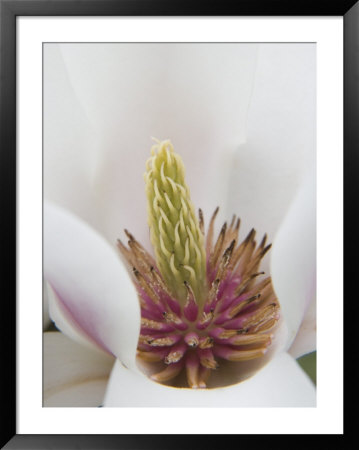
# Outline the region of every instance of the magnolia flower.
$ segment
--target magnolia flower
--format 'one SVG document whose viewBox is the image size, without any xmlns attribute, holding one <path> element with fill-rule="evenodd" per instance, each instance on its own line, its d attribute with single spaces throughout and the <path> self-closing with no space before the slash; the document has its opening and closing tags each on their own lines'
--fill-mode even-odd
<svg viewBox="0 0 359 450">
<path fill-rule="evenodd" d="M 315 295 L 315 179 L 313 170 L 308 170 L 313 160 L 312 58 L 312 51 L 300 46 L 288 52 L 282 45 L 258 50 L 257 46 L 132 46 L 107 46 L 100 49 L 95 46 L 69 46 L 45 48 L 45 197 L 67 209 L 47 203 L 44 212 L 44 232 L 45 277 L 49 284 L 50 316 L 63 333 L 82 345 L 70 344 L 62 334 L 45 333 L 45 374 L 49 358 L 56 368 L 57 377 L 49 376 L 45 387 L 49 400 L 47 404 L 61 404 L 61 385 L 71 386 L 72 391 L 63 390 L 62 399 L 80 391 L 79 405 L 96 390 L 96 402 L 101 403 L 101 395 L 106 385 L 105 406 L 311 406 L 315 404 L 315 392 L 311 383 L 287 351 L 292 346 L 297 356 L 315 349 L 315 320 L 305 317 L 305 312 L 314 313 L 313 302 Z M 183 157 L 194 203 L 202 207 L 206 219 L 219 203 L 223 220 L 237 214 L 241 217 L 243 234 L 253 227 L 273 241 L 270 264 L 266 254 L 262 270 L 271 274 L 275 295 L 281 306 L 281 318 L 265 355 L 252 361 L 238 364 L 239 369 L 224 365 L 224 370 L 214 371 L 212 389 L 178 389 L 153 382 L 135 360 L 140 328 L 140 310 L 137 292 L 115 248 L 122 229 L 127 227 L 150 253 L 150 249 L 142 175 L 148 146 L 143 141 L 151 135 L 163 136 L 166 130 Z M 288 100 L 297 106 L 292 118 L 288 113 Z M 90 74 L 86 68 L 96 59 L 99 67 Z M 280 61 L 285 61 L 286 72 L 281 76 Z M 307 330 L 300 329 L 301 323 L 311 324 Z M 83 382 L 79 390 L 72 381 Z M 107 376 L 113 363 L 109 383 Z M 293 343 L 297 335 L 303 337 Z M 245 119 L 249 109 L 247 127 Z"/>
</svg>

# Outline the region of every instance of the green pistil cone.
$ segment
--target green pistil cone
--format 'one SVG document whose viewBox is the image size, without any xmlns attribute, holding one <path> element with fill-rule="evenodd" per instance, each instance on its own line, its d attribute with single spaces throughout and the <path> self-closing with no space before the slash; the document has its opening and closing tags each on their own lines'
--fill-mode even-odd
<svg viewBox="0 0 359 450">
<path fill-rule="evenodd" d="M 152 157 L 147 161 L 145 177 L 148 209 L 148 221 L 150 229 L 151 239 L 159 269 L 172 295 L 182 302 L 186 300 L 188 291 L 184 283 L 186 281 L 191 287 L 196 297 L 197 302 L 202 302 L 206 277 L 206 259 L 203 236 L 190 197 L 189 190 L 184 180 L 185 172 L 183 162 L 179 155 L 174 152 L 171 142 L 167 140 L 158 143 L 151 148 Z"/>
</svg>

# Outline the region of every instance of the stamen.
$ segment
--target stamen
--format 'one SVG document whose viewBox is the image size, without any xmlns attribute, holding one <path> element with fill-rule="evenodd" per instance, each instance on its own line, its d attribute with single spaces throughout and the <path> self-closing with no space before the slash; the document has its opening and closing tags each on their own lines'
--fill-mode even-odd
<svg viewBox="0 0 359 450">
<path fill-rule="evenodd" d="M 137 356 L 143 360 L 143 361 L 150 362 L 158 362 L 163 361 L 168 352 L 167 348 L 164 349 L 157 349 L 153 351 L 145 351 L 137 350 Z"/>
<path fill-rule="evenodd" d="M 215 268 L 217 264 L 217 261 L 222 249 L 227 227 L 227 223 L 225 222 L 221 229 L 216 243 L 214 248 L 213 253 L 210 258 L 210 267 Z"/>
<path fill-rule="evenodd" d="M 272 303 L 256 311 L 249 315 L 249 317 L 244 321 L 243 325 L 247 328 L 251 327 L 255 327 L 259 325 L 264 321 L 266 321 L 270 319 L 275 318 L 278 310 L 278 306 L 276 303 Z"/>
<path fill-rule="evenodd" d="M 229 339 L 229 343 L 233 345 L 249 345 L 256 344 L 261 346 L 263 345 L 268 346 L 271 342 L 271 337 L 270 335 L 250 334 L 237 334 L 236 336 L 232 337 Z"/>
<path fill-rule="evenodd" d="M 208 298 L 204 306 L 204 311 L 205 313 L 209 313 L 211 309 L 214 310 L 216 305 L 217 297 L 219 289 L 219 285 L 221 280 L 217 278 L 212 283 L 211 288 L 208 295 Z"/>
<path fill-rule="evenodd" d="M 214 223 L 219 210 L 219 209 L 218 205 L 212 216 L 210 221 L 208 230 L 207 234 L 206 247 L 206 254 L 209 255 L 211 254 L 212 249 L 212 245 L 214 229 Z"/>
<path fill-rule="evenodd" d="M 244 350 L 236 350 L 231 348 L 231 347 L 219 345 L 213 348 L 214 357 L 215 356 L 231 361 L 246 361 L 258 358 L 262 356 L 267 352 L 267 348 L 256 349 Z"/>
<path fill-rule="evenodd" d="M 187 381 L 189 386 L 194 389 L 199 387 L 199 368 L 200 366 L 198 357 L 195 353 L 191 352 L 187 354 L 186 361 L 186 369 Z"/>
<path fill-rule="evenodd" d="M 148 330 L 162 331 L 166 332 L 173 331 L 174 329 L 171 325 L 153 320 L 150 320 L 146 318 L 141 318 L 141 329 Z"/>
<path fill-rule="evenodd" d="M 267 332 L 274 328 L 276 325 L 279 318 L 280 317 L 274 317 L 276 318 L 271 318 L 266 321 L 261 322 L 260 324 L 254 327 L 253 327 L 252 331 L 255 333 L 258 333 Z"/>
<path fill-rule="evenodd" d="M 129 240 L 128 244 L 131 250 L 133 255 L 136 262 L 137 263 L 133 265 L 139 266 L 144 272 L 145 270 L 147 273 L 154 264 L 154 260 L 153 259 L 143 248 L 136 240 Z"/>
<path fill-rule="evenodd" d="M 133 272 L 142 289 L 144 290 L 147 295 L 156 305 L 161 306 L 161 302 L 159 297 L 154 289 L 147 283 L 145 279 L 139 271 L 135 268 L 134 267 Z"/>
<path fill-rule="evenodd" d="M 217 362 L 214 358 L 212 351 L 209 347 L 205 349 L 200 349 L 198 353 L 199 354 L 200 364 L 205 367 L 209 369 L 217 369 L 219 366 Z"/>
<path fill-rule="evenodd" d="M 241 302 L 231 309 L 228 314 L 229 318 L 233 318 L 234 317 L 241 311 L 250 304 L 261 297 L 261 294 L 259 293 Z"/>
<path fill-rule="evenodd" d="M 188 291 L 186 304 L 185 302 L 183 311 L 186 318 L 188 321 L 193 322 L 197 319 L 198 311 L 198 306 L 196 302 L 195 296 L 191 287 L 185 280 L 184 283 Z"/>
<path fill-rule="evenodd" d="M 251 230 L 245 239 L 235 251 L 230 265 L 230 269 L 231 271 L 235 271 L 238 263 L 241 258 L 244 254 L 246 250 L 250 245 L 253 241 L 256 231 L 252 228 Z"/>
<path fill-rule="evenodd" d="M 238 334 L 237 330 L 229 329 L 228 330 L 220 327 L 216 327 L 209 331 L 209 335 L 213 338 L 222 340 L 226 339 L 230 339 L 229 338 L 237 335 Z"/>
<path fill-rule="evenodd" d="M 170 364 L 177 363 L 185 354 L 187 350 L 187 348 L 185 344 L 184 343 L 180 343 L 173 347 L 173 348 L 170 352 L 165 358 L 164 360 L 165 364 Z"/>
<path fill-rule="evenodd" d="M 255 273 L 243 278 L 243 279 L 236 289 L 235 290 L 233 295 L 236 297 L 240 296 L 242 292 L 246 289 L 248 285 L 252 280 L 260 275 L 262 275 L 265 273 L 263 272 L 257 272 L 259 273 Z"/>
<path fill-rule="evenodd" d="M 190 332 L 185 335 L 184 340 L 189 347 L 195 348 L 197 347 L 199 343 L 199 339 L 198 335 L 194 332 Z"/>
<path fill-rule="evenodd" d="M 217 279 L 221 280 L 225 278 L 225 276 L 233 251 L 236 240 L 233 240 L 230 245 L 225 251 L 220 262 L 216 276 Z"/>
<path fill-rule="evenodd" d="M 134 258 L 132 252 L 127 249 L 120 239 L 118 239 L 117 242 L 117 246 L 121 253 L 121 254 L 127 262 L 129 266 L 134 266 L 135 264 Z"/>
<path fill-rule="evenodd" d="M 181 359 L 179 362 L 168 365 L 164 370 L 155 374 L 151 375 L 151 379 L 157 382 L 163 383 L 171 380 L 177 376 L 182 370 L 184 366 L 184 363 Z"/>
<path fill-rule="evenodd" d="M 202 330 L 206 328 L 210 323 L 213 319 L 214 316 L 213 311 L 208 312 L 210 313 L 203 312 L 202 317 L 197 323 L 196 327 L 198 328 L 196 329 Z"/>
<path fill-rule="evenodd" d="M 211 372 L 212 369 L 209 369 L 201 365 L 199 369 L 198 382 L 198 387 L 203 389 L 207 387 L 207 382 L 210 376 Z"/>
<path fill-rule="evenodd" d="M 147 335 L 146 339 L 147 338 L 145 342 L 146 343 L 154 347 L 160 347 L 171 346 L 180 341 L 181 339 L 181 335 L 176 335 L 172 334 L 174 335 L 169 335 L 165 337 L 163 337 L 153 338 L 152 336 L 148 337 Z"/>
<path fill-rule="evenodd" d="M 261 251 L 257 257 L 255 257 L 247 267 L 246 269 L 246 273 L 249 273 L 257 269 L 259 264 L 261 260 L 268 251 L 271 248 L 272 244 L 270 244 L 262 250 Z"/>
<path fill-rule="evenodd" d="M 212 337 L 208 336 L 204 337 L 201 337 L 199 341 L 199 348 L 202 349 L 208 349 L 213 347 L 214 341 Z"/>
</svg>

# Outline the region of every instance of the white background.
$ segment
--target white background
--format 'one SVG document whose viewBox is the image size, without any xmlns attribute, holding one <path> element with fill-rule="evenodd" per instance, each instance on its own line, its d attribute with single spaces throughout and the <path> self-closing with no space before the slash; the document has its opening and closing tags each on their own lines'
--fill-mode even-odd
<svg viewBox="0 0 359 450">
<path fill-rule="evenodd" d="M 18 350 L 18 416 L 17 433 L 179 433 L 342 433 L 342 343 L 341 339 L 342 309 L 342 53 L 342 18 L 336 18 L 220 18 L 149 18 L 18 18 L 18 25 L 18 200 L 19 210 L 18 237 Z M 254 409 L 220 410 L 176 409 L 169 412 L 164 409 L 60 408 L 42 408 L 42 160 L 42 42 L 67 42 L 127 42 L 317 42 L 317 88 L 318 228 L 317 242 L 318 256 L 318 385 L 317 408 L 307 409 Z M 339 309 L 330 312 L 325 309 L 325 300 L 329 297 L 337 297 Z M 218 413 L 216 427 L 208 426 Z M 333 328 L 336 335 L 333 343 Z"/>
</svg>

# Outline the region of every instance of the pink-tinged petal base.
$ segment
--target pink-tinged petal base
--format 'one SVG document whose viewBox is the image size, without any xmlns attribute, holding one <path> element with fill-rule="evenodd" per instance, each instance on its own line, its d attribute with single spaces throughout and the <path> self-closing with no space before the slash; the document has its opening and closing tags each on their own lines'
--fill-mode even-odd
<svg viewBox="0 0 359 450">
<path fill-rule="evenodd" d="M 285 353 L 281 353 L 272 360 L 254 376 L 243 382 L 232 386 L 214 389 L 196 389 L 168 387 L 154 382 L 140 374 L 128 370 L 117 360 L 111 374 L 104 401 L 104 406 L 111 407 L 316 407 L 316 393 L 314 385 L 292 357 Z"/>
<path fill-rule="evenodd" d="M 44 215 L 44 274 L 59 298 L 63 314 L 62 319 L 66 322 L 66 316 L 71 319 L 71 326 L 79 329 L 81 333 L 88 336 L 102 348 L 120 358 L 128 366 L 135 367 L 135 355 L 140 325 L 140 316 L 137 295 L 125 269 L 114 250 L 103 238 L 85 223 L 65 210 L 45 202 Z"/>
</svg>

